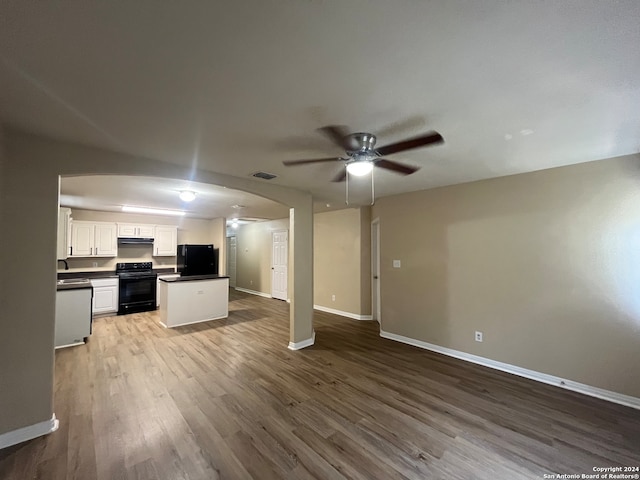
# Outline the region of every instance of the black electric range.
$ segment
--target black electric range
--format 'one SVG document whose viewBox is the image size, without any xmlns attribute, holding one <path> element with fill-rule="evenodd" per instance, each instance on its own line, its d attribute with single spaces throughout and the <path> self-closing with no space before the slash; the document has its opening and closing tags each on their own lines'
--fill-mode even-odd
<svg viewBox="0 0 640 480">
<path fill-rule="evenodd" d="M 152 262 L 139 262 L 137 263 L 118 263 L 116 266 L 116 274 L 119 278 L 119 298 L 118 315 L 155 310 L 156 306 L 157 278 L 157 274 L 153 272 Z"/>
</svg>

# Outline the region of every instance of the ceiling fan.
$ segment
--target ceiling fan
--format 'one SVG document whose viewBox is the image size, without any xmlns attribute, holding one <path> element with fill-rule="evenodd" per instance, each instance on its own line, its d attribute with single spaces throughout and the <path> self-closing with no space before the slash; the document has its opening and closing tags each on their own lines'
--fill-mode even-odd
<svg viewBox="0 0 640 480">
<path fill-rule="evenodd" d="M 410 166 L 386 159 L 381 157 L 404 151 L 443 143 L 445 139 L 438 133 L 434 131 L 375 149 L 376 136 L 370 133 L 350 133 L 346 126 L 331 125 L 320 128 L 319 131 L 325 135 L 335 144 L 345 151 L 345 156 L 313 159 L 291 160 L 282 161 L 285 166 L 290 166 L 337 161 L 343 162 L 345 167 L 332 181 L 337 182 L 344 181 L 348 173 L 358 176 L 365 175 L 372 171 L 375 166 L 404 175 L 408 175 L 417 171 L 419 167 Z"/>
</svg>

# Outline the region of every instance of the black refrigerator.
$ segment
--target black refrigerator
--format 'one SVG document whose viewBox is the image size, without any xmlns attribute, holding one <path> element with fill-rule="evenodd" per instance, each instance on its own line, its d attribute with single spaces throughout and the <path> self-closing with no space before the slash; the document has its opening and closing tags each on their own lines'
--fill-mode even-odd
<svg viewBox="0 0 640 480">
<path fill-rule="evenodd" d="M 177 270 L 183 276 L 218 274 L 218 261 L 219 251 L 215 248 L 213 244 L 202 245 L 192 244 L 185 244 L 177 246 Z"/>
</svg>

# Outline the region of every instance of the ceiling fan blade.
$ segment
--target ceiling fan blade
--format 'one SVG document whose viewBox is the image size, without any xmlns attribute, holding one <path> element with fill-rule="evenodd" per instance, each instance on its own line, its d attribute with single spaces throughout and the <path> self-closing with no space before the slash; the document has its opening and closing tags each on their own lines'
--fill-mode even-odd
<svg viewBox="0 0 640 480">
<path fill-rule="evenodd" d="M 321 132 L 333 142 L 337 146 L 344 150 L 352 150 L 353 148 L 352 142 L 349 136 L 350 134 L 348 127 L 340 125 L 330 125 L 317 129 Z"/>
<path fill-rule="evenodd" d="M 345 180 L 346 178 L 347 173 L 346 168 L 342 168 L 340 172 L 332 179 L 332 182 L 341 182 Z"/>
<path fill-rule="evenodd" d="M 409 166 L 392 161 L 384 159 L 378 159 L 374 164 L 375 166 L 402 174 L 407 175 L 411 174 L 420 169 L 417 167 Z"/>
<path fill-rule="evenodd" d="M 375 149 L 380 156 L 384 156 L 403 151 L 414 149 L 433 144 L 443 143 L 444 141 L 443 137 L 438 132 L 432 131 L 426 134 L 379 148 Z"/>
<path fill-rule="evenodd" d="M 335 157 L 328 158 L 309 159 L 295 160 L 286 160 L 282 162 L 286 166 L 293 166 L 306 164 L 319 163 L 335 161 L 340 160 L 339 158 Z"/>
</svg>

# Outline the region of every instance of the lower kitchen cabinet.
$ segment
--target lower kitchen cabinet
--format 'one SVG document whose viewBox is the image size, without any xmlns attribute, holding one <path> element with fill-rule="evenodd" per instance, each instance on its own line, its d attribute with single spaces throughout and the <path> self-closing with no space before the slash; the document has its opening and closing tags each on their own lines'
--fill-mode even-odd
<svg viewBox="0 0 640 480">
<path fill-rule="evenodd" d="M 114 278 L 92 279 L 91 282 L 94 289 L 93 302 L 93 314 L 115 313 L 118 309 L 119 279 L 115 276 Z"/>
</svg>

